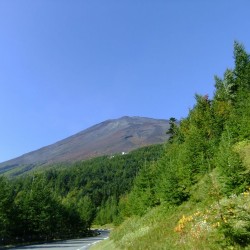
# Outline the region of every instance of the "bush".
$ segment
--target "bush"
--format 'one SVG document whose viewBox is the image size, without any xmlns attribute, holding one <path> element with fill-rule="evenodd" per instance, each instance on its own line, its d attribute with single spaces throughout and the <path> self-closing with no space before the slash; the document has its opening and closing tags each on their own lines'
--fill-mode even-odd
<svg viewBox="0 0 250 250">
<path fill-rule="evenodd" d="M 224 198 L 204 210 L 198 210 L 194 213 L 189 215 L 182 215 L 174 230 L 180 235 L 180 242 L 183 242 L 183 240 L 197 244 L 198 241 L 208 240 L 209 238 L 213 239 L 212 241 L 207 243 L 208 245 L 217 242 L 222 249 L 241 249 L 247 246 L 250 247 L 250 189 L 238 195 L 232 195 L 228 198 Z"/>
</svg>

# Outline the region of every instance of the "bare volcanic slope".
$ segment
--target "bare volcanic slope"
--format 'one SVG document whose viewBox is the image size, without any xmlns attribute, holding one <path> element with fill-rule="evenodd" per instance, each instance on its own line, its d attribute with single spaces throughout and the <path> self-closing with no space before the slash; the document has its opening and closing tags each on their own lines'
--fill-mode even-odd
<svg viewBox="0 0 250 250">
<path fill-rule="evenodd" d="M 166 132 L 169 128 L 169 121 L 167 120 L 138 117 L 130 117 L 126 116 L 118 119 L 108 120 L 93 126 L 74 135 L 50 145 L 23 155 L 14 159 L 1 163 L 0 164 L 0 173 L 2 173 L 20 166 L 29 166 L 65 162 L 70 162 L 87 159 L 103 155 L 111 155 L 116 153 L 127 152 L 143 146 L 154 144 L 162 143 L 168 139 Z"/>
</svg>

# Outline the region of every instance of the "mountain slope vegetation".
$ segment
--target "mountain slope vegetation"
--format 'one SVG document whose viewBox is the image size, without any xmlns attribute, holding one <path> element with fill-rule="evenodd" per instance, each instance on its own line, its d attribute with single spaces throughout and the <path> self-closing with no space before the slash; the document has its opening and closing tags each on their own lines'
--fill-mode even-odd
<svg viewBox="0 0 250 250">
<path fill-rule="evenodd" d="M 250 249 L 250 163 L 249 159 L 250 151 L 250 56 L 245 50 L 242 44 L 235 42 L 234 47 L 234 55 L 235 65 L 234 69 L 227 69 L 223 78 L 215 77 L 215 90 L 213 98 L 206 96 L 196 95 L 196 103 L 186 118 L 181 121 L 179 126 L 175 126 L 174 121 L 169 131 L 171 138 L 165 146 L 163 155 L 159 160 L 141 169 L 135 180 L 131 191 L 120 200 L 119 207 L 120 224 L 111 234 L 110 249 L 137 249 Z M 101 249 L 97 245 L 94 249 Z"/>
</svg>

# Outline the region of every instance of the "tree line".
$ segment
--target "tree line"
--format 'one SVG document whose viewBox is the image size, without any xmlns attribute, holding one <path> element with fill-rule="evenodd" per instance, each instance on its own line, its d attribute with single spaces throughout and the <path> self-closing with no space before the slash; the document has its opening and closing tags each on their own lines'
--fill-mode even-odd
<svg viewBox="0 0 250 250">
<path fill-rule="evenodd" d="M 195 95 L 196 103 L 187 116 L 177 124 L 175 118 L 170 118 L 170 129 L 166 132 L 171 136 L 165 146 L 163 154 L 157 162 L 145 164 L 136 177 L 131 191 L 121 198 L 119 202 L 119 222 L 131 216 L 141 216 L 145 214 L 153 207 L 163 204 L 167 207 L 179 206 L 190 200 L 196 204 L 207 200 L 211 205 L 213 201 L 219 202 L 223 198 L 241 194 L 250 187 L 250 166 L 244 162 L 244 158 L 240 152 L 245 144 L 250 146 L 250 57 L 242 44 L 234 42 L 234 59 L 235 65 L 233 69 L 226 69 L 223 78 L 215 77 L 215 90 L 212 99 L 207 95 Z M 250 244 L 249 221 L 249 213 L 248 219 L 242 217 L 240 223 L 244 223 L 237 229 L 223 221 L 224 228 L 222 228 L 225 237 L 231 245 L 244 246 Z"/>
<path fill-rule="evenodd" d="M 4 177 L 0 177 L 0 228 L 1 244 L 6 244 L 12 242 L 45 240 L 67 238 L 86 235 L 93 221 L 98 224 L 104 224 L 113 221 L 117 213 L 117 209 L 119 198 L 122 194 L 129 192 L 133 184 L 133 180 L 142 166 L 148 162 L 154 161 L 158 159 L 163 149 L 163 145 L 154 145 L 137 150 L 125 155 L 104 156 L 89 160 L 80 162 L 60 168 L 52 168 L 46 171 L 36 172 L 27 176 L 17 177 L 13 179 L 8 179 Z"/>
</svg>

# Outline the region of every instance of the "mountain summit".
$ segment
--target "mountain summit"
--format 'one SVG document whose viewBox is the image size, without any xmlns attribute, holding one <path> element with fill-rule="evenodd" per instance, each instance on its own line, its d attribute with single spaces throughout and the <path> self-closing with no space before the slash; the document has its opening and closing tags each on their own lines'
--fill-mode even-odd
<svg viewBox="0 0 250 250">
<path fill-rule="evenodd" d="M 23 155 L 14 159 L 4 162 L 0 164 L 0 173 L 5 172 L 17 167 L 22 166 L 42 165 L 45 164 L 65 162 L 70 162 L 87 159 L 103 155 L 110 155 L 118 153 L 127 152 L 143 146 L 154 144 L 162 143 L 168 139 L 166 132 L 169 128 L 169 120 L 156 119 L 141 117 L 133 117 L 125 116 L 117 119 L 108 120 L 93 126 L 74 135 L 50 145 Z"/>
</svg>

